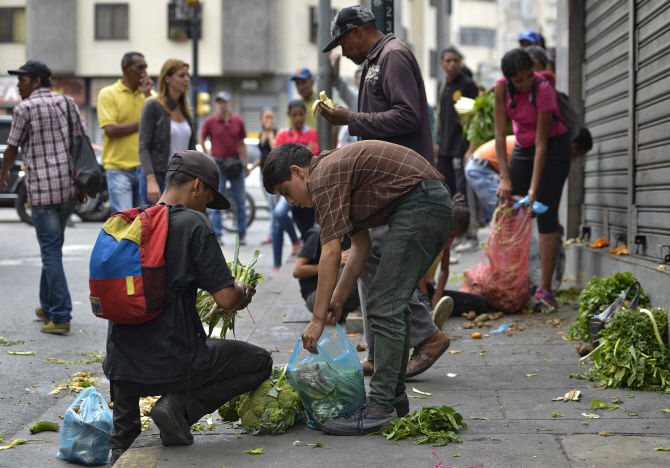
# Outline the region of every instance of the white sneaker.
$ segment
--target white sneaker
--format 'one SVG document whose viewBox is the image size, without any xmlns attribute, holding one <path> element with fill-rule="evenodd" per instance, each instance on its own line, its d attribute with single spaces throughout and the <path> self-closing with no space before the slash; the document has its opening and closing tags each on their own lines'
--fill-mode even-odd
<svg viewBox="0 0 670 468">
<path fill-rule="evenodd" d="M 473 252 L 479 249 L 479 243 L 474 239 L 467 239 L 466 241 L 454 248 L 455 253 L 466 253 Z"/>
<path fill-rule="evenodd" d="M 455 254 L 451 254 L 453 255 L 450 255 L 449 263 L 453 265 L 458 263 L 460 259 L 460 256 Z"/>
<path fill-rule="evenodd" d="M 448 296 L 445 296 L 440 299 L 435 308 L 433 312 L 433 320 L 438 329 L 442 329 L 446 321 L 448 320 L 452 313 L 454 308 L 454 302 L 452 298 Z"/>
</svg>

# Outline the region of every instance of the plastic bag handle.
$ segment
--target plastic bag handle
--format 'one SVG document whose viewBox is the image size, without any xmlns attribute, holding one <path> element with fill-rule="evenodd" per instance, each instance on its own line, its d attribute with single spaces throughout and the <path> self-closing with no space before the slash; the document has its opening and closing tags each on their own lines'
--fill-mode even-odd
<svg viewBox="0 0 670 468">
<path fill-rule="evenodd" d="M 635 282 L 629 289 L 629 290 L 633 287 L 637 285 L 637 289 L 635 294 L 629 303 L 629 309 L 637 309 L 639 305 L 639 303 L 641 292 L 641 286 L 639 282 Z M 626 296 L 627 298 L 627 293 Z"/>
<path fill-rule="evenodd" d="M 70 408 L 77 406 L 77 404 L 91 393 L 96 393 L 99 395 L 94 386 L 90 386 L 92 387 L 88 387 L 81 392 L 80 392 L 78 396 L 70 406 Z"/>
</svg>

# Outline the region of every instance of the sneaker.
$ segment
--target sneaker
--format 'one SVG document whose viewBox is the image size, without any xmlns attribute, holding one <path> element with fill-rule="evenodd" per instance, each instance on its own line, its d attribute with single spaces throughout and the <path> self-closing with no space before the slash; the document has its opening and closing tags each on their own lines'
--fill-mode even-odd
<svg viewBox="0 0 670 468">
<path fill-rule="evenodd" d="M 50 317 L 47 316 L 41 308 L 42 307 L 37 307 L 35 310 L 35 315 L 41 320 L 45 323 L 47 323 L 50 321 Z"/>
<path fill-rule="evenodd" d="M 535 293 L 534 298 L 536 299 L 545 301 L 548 304 L 555 309 L 559 307 L 554 294 L 541 287 L 539 287 Z"/>
<path fill-rule="evenodd" d="M 409 400 L 407 394 L 403 393 L 404 394 L 394 399 L 393 406 L 397 413 L 398 417 L 403 417 L 409 414 L 410 407 L 409 406 Z"/>
<path fill-rule="evenodd" d="M 270 244 L 272 241 L 271 237 L 266 237 L 262 242 L 261 244 L 263 245 L 266 244 Z"/>
<path fill-rule="evenodd" d="M 477 251 L 480 247 L 476 239 L 468 239 L 462 243 L 456 247 L 455 247 L 454 251 L 457 253 L 468 253 Z"/>
<path fill-rule="evenodd" d="M 441 330 L 446 322 L 452 314 L 454 307 L 454 302 L 452 298 L 448 296 L 445 296 L 440 299 L 435 308 L 433 312 L 433 321 L 437 327 L 437 328 Z"/>
<path fill-rule="evenodd" d="M 246 246 L 247 244 L 246 239 L 243 237 L 241 237 L 240 240 L 240 245 L 242 246 Z"/>
<path fill-rule="evenodd" d="M 367 401 L 353 412 L 340 418 L 324 422 L 321 428 L 323 432 L 335 435 L 352 436 L 360 436 L 370 434 L 390 425 L 392 420 L 398 416 L 397 412 L 395 409 L 390 413 L 382 413 L 371 406 Z"/>
<path fill-rule="evenodd" d="M 67 334 L 70 330 L 70 323 L 60 324 L 56 324 L 50 320 L 49 322 L 42 326 L 40 330 L 42 333 L 53 334 Z"/>
<path fill-rule="evenodd" d="M 414 377 L 428 370 L 442 355 L 449 347 L 450 341 L 446 335 L 441 331 L 437 331 L 434 335 L 420 343 L 415 349 L 411 358 L 408 363 L 405 377 L 410 378 Z"/>
<path fill-rule="evenodd" d="M 455 254 L 451 254 L 449 260 L 450 264 L 455 264 L 459 263 L 460 257 L 460 255 Z"/>
<path fill-rule="evenodd" d="M 194 442 L 187 419 L 185 405 L 181 396 L 176 393 L 170 393 L 161 397 L 155 404 L 150 413 L 152 419 L 160 431 L 160 436 L 163 446 L 190 445 Z"/>
<path fill-rule="evenodd" d="M 109 460 L 109 466 L 113 466 L 123 454 L 127 450 L 123 449 L 112 449 L 111 454 L 111 456 Z"/>
</svg>

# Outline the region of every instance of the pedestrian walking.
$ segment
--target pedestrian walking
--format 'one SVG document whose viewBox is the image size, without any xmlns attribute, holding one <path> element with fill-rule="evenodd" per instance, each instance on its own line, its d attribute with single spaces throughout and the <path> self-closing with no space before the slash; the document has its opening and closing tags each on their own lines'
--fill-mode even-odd
<svg viewBox="0 0 670 468">
<path fill-rule="evenodd" d="M 292 255 L 298 255 L 303 247 L 295 231 L 294 220 L 298 222 L 295 215 L 297 209 L 300 213 L 302 222 L 301 237 L 305 237 L 308 230 L 313 226 L 315 217 L 313 209 L 301 206 L 291 207 L 285 199 L 280 198 L 274 209 L 274 220 L 272 238 L 273 246 L 274 266 L 271 277 L 277 273 L 282 264 L 284 232 L 288 234 L 293 245 Z M 304 102 L 300 100 L 292 100 L 288 106 L 288 117 L 291 122 L 291 126 L 285 130 L 281 131 L 277 137 L 277 146 L 291 142 L 305 146 L 316 155 L 319 151 L 317 131 L 308 127 L 305 122 L 306 110 Z M 293 211 L 294 219 L 289 215 L 289 211 Z M 311 218 L 311 225 L 305 225 L 305 219 L 308 224 Z"/>
<path fill-rule="evenodd" d="M 398 414 L 398 405 L 408 412 L 409 404 L 405 389 L 405 373 L 409 359 L 410 317 L 409 301 L 418 283 L 442 249 L 450 233 L 453 218 L 449 193 L 441 175 L 426 159 L 408 148 L 381 141 L 362 141 L 316 156 L 304 146 L 291 143 L 278 146 L 269 156 L 264 171 L 264 186 L 268 192 L 279 193 L 292 205 L 313 207 L 317 213 L 322 249 L 318 272 L 318 284 L 312 320 L 302 334 L 304 349 L 316 353 L 316 345 L 327 323 L 334 324 L 342 315 L 343 305 L 367 262 L 371 245 L 369 228 L 389 225 L 379 264 L 367 298 L 367 313 L 376 342 L 375 353 L 375 370 L 370 382 L 369 400 L 351 415 L 325 422 L 321 430 L 338 435 L 364 435 L 389 425 Z M 336 284 L 341 258 L 341 236 L 348 233 L 353 244 L 340 281 Z"/>
<path fill-rule="evenodd" d="M 192 109 L 188 101 L 190 80 L 189 75 L 189 65 L 178 59 L 169 59 L 162 66 L 159 78 L 157 97 L 147 100 L 142 110 L 139 131 L 139 153 L 141 165 L 140 176 L 140 194 L 144 205 L 156 204 L 162 194 L 168 162 L 172 155 L 187 150 L 195 150 L 196 138 L 192 123 Z"/>
<path fill-rule="evenodd" d="M 564 183 L 568 175 L 573 151 L 567 127 L 563 122 L 556 90 L 540 75 L 533 71 L 534 62 L 530 55 L 522 49 L 515 49 L 505 54 L 500 64 L 504 77 L 497 81 L 495 87 L 495 131 L 496 151 L 500 174 L 500 182 L 497 192 L 498 198 L 507 199 L 515 195 L 528 195 L 531 205 L 536 200 L 549 207 L 546 212 L 537 216 L 542 274 L 541 284 L 535 294 L 536 298 L 544 300 L 554 307 L 558 306 L 552 290 L 552 279 L 557 258 L 559 234 L 558 211 Z M 516 142 L 508 164 L 506 157 L 507 118 L 512 120 Z M 535 89 L 535 100 L 530 99 Z"/>
<path fill-rule="evenodd" d="M 13 109 L 12 122 L 0 173 L 0 187 L 5 187 L 20 146 L 26 174 L 25 179 L 28 201 L 32 208 L 32 219 L 41 253 L 42 267 L 39 291 L 40 307 L 36 309 L 37 317 L 46 322 L 41 328 L 42 333 L 61 334 L 70 332 L 72 303 L 62 262 L 62 249 L 66 224 L 75 208 L 78 194 L 81 202 L 86 198 L 84 192 L 77 193 L 74 181 L 73 165 L 69 150 L 69 140 L 71 135 L 84 132 L 86 125 L 82 119 L 83 128 L 79 128 L 79 119 L 73 119 L 73 128 L 68 127 L 68 113 L 80 112 L 73 99 L 51 91 L 51 70 L 42 61 L 30 60 L 17 69 L 7 71 L 12 75 L 18 75 L 18 88 L 22 101 Z"/>
<path fill-rule="evenodd" d="M 151 411 L 151 418 L 158 428 L 163 446 L 193 444 L 190 427 L 206 414 L 211 414 L 233 397 L 256 389 L 272 372 L 272 359 L 264 349 L 241 341 L 229 340 L 208 340 L 196 309 L 196 290 L 201 288 L 211 293 L 218 306 L 227 310 L 241 310 L 250 303 L 255 292 L 250 286 L 235 280 L 227 265 L 209 221 L 203 213 L 206 207 L 223 210 L 231 205 L 216 188 L 219 184 L 219 171 L 217 165 L 206 154 L 195 151 L 177 153 L 168 163 L 165 191 L 158 203 L 168 206 L 168 231 L 165 246 L 165 265 L 166 283 L 173 297 L 161 313 L 148 322 L 132 325 L 109 323 L 106 356 L 102 369 L 110 382 L 114 425 L 108 436 L 112 466 L 141 433 L 139 397 L 162 395 Z"/>
<path fill-rule="evenodd" d="M 260 157 L 250 166 L 250 171 L 257 167 L 260 167 L 260 178 L 262 186 L 262 172 L 266 159 L 270 152 L 277 145 L 277 130 L 275 127 L 275 118 L 273 109 L 270 107 L 264 107 L 261 111 L 260 121 L 263 129 L 259 137 L 259 145 Z M 270 219 L 268 235 L 266 239 L 261 243 L 268 244 L 272 242 L 272 234 L 274 223 L 274 208 L 277 202 L 277 196 L 266 192 L 266 197 L 270 214 Z"/>
<path fill-rule="evenodd" d="M 97 114 L 100 127 L 104 130 L 102 158 L 105 169 L 112 213 L 140 206 L 141 202 L 140 191 L 139 124 L 145 100 L 155 94 L 153 90 L 153 82 L 147 73 L 147 64 L 143 55 L 138 52 L 128 52 L 123 57 L 121 62 L 123 75 L 115 84 L 102 88 L 99 93 L 97 103 Z"/>
<path fill-rule="evenodd" d="M 199 138 L 199 143 L 205 153 L 213 157 L 219 168 L 220 176 L 219 180 L 220 184 L 219 190 L 225 194 L 226 182 L 230 182 L 231 193 L 235 204 L 237 225 L 237 232 L 239 236 L 241 245 L 246 245 L 246 231 L 245 178 L 247 173 L 248 157 L 245 143 L 246 131 L 243 119 L 231 112 L 232 100 L 229 92 L 223 91 L 216 95 L 215 101 L 218 112 L 204 121 Z M 212 210 L 209 218 L 222 246 L 223 244 L 222 214 L 220 210 Z M 210 138 L 211 150 L 206 149 L 205 142 L 206 138 Z"/>
</svg>

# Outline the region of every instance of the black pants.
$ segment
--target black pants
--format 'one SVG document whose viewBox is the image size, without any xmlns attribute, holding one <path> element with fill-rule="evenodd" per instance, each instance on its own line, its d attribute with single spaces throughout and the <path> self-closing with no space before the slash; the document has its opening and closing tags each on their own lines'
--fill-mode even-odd
<svg viewBox="0 0 670 468">
<path fill-rule="evenodd" d="M 307 232 L 310 228 L 314 226 L 316 218 L 315 217 L 315 212 L 313 208 L 306 208 L 292 207 L 291 209 L 294 221 L 299 230 L 301 235 L 301 239 L 304 241 L 306 237 Z"/>
<path fill-rule="evenodd" d="M 443 296 L 448 296 L 452 298 L 454 302 L 454 308 L 451 315 L 455 317 L 460 317 L 463 313 L 467 313 L 473 310 L 478 315 L 488 312 L 488 305 L 486 297 L 480 295 L 451 290 L 443 290 Z M 434 289 L 428 284 L 428 289 L 429 295 L 426 296 L 426 300 L 433 295 Z"/>
<path fill-rule="evenodd" d="M 437 169 L 444 177 L 452 197 L 456 194 L 459 193 L 466 195 L 466 179 L 464 174 L 464 170 L 462 162 L 462 157 L 458 158 L 443 156 L 438 156 Z M 460 159 L 460 165 L 457 161 L 457 169 L 454 168 L 454 159 Z"/>
<path fill-rule="evenodd" d="M 140 397 L 163 395 L 169 393 L 181 393 L 187 405 L 187 419 L 190 426 L 206 414 L 210 414 L 234 397 L 253 390 L 269 377 L 272 371 L 272 358 L 264 349 L 241 341 L 216 339 L 207 341 L 210 355 L 210 364 L 209 369 L 194 376 L 189 380 L 157 384 L 145 384 L 137 382 L 115 380 L 111 382 L 111 398 L 114 404 L 113 415 L 114 426 L 108 436 L 110 449 L 128 449 L 141 432 L 141 424 L 139 402 Z"/>
</svg>

